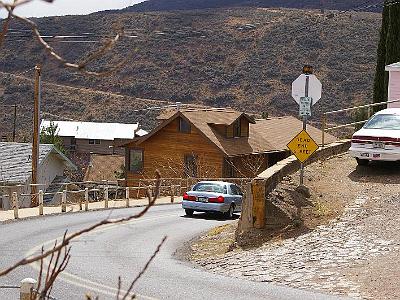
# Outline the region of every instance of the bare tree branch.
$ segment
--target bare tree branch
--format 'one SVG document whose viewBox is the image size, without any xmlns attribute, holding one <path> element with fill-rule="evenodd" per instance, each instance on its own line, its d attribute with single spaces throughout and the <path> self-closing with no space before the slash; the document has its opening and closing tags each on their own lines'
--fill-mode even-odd
<svg viewBox="0 0 400 300">
<path fill-rule="evenodd" d="M 14 13 L 15 8 L 21 5 L 31 2 L 33 0 L 14 0 L 12 4 L 10 4 L 0 0 L 0 9 L 3 8 L 7 10 L 8 16 L 4 21 L 2 29 L 0 33 L 0 48 L 3 44 L 6 36 L 8 32 L 9 26 L 12 19 L 16 19 L 21 21 L 28 25 L 32 30 L 34 36 L 48 54 L 59 62 L 63 67 L 75 70 L 87 75 L 98 76 L 104 76 L 113 73 L 121 68 L 126 63 L 127 59 L 121 61 L 105 71 L 99 72 L 91 71 L 87 69 L 89 64 L 95 60 L 100 58 L 110 51 L 124 35 L 123 28 L 119 29 L 117 34 L 111 39 L 105 42 L 101 48 L 91 54 L 81 63 L 74 63 L 70 62 L 57 53 L 54 48 L 49 45 L 42 37 L 36 23 L 29 19 Z M 52 4 L 53 0 L 41 0 Z"/>
</svg>

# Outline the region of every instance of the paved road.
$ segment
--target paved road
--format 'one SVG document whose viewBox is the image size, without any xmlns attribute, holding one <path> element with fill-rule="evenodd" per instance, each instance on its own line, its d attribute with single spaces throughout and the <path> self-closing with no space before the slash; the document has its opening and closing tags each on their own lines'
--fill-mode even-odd
<svg viewBox="0 0 400 300">
<path fill-rule="evenodd" d="M 179 205 L 155 206 L 143 218 L 121 226 L 112 226 L 83 236 L 72 244 L 72 258 L 66 271 L 57 283 L 53 295 L 57 299 L 83 299 L 85 292 L 99 295 L 101 299 L 115 299 L 118 276 L 121 276 L 125 287 L 136 275 L 150 256 L 164 235 L 168 235 L 168 240 L 146 273 L 137 284 L 135 290 L 140 299 L 339 299 L 337 298 L 265 283 L 252 282 L 211 274 L 174 258 L 175 250 L 195 236 L 215 226 L 230 222 L 218 220 L 201 215 L 196 218 L 185 218 Z M 7 266 L 27 254 L 38 250 L 43 243 L 49 242 L 62 235 L 66 227 L 72 232 L 107 217 L 120 217 L 139 211 L 139 207 L 130 209 L 116 210 L 111 213 L 107 211 L 71 214 L 26 220 L 0 225 L 1 242 L 0 247 L 1 258 L 0 268 Z M 23 278 L 36 276 L 37 270 L 28 266 L 20 269 L 4 278 L 0 278 L 0 285 L 16 285 Z M 0 299 L 17 299 L 17 290 L 0 289 Z"/>
</svg>

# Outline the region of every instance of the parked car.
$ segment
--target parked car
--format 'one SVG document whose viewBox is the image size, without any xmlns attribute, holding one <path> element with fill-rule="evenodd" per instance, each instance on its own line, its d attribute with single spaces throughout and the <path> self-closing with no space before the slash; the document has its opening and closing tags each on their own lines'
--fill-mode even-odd
<svg viewBox="0 0 400 300">
<path fill-rule="evenodd" d="M 240 212 L 242 208 L 242 199 L 243 195 L 239 187 L 235 184 L 219 181 L 202 181 L 193 186 L 191 190 L 184 193 L 183 198 L 182 206 L 187 216 L 192 216 L 195 211 L 202 212 L 212 212 L 223 213 L 228 218 L 233 218 L 235 212 Z"/>
<path fill-rule="evenodd" d="M 352 157 L 355 157 L 359 165 L 367 165 L 371 161 L 379 160 L 382 161 L 400 161 L 400 108 L 391 108 L 389 109 L 385 109 L 373 115 L 363 127 L 353 135 L 349 152 Z"/>
</svg>

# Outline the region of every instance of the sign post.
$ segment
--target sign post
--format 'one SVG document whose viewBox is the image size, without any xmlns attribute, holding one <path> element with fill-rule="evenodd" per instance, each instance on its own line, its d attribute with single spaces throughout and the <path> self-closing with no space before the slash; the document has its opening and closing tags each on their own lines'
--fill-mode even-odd
<svg viewBox="0 0 400 300">
<path fill-rule="evenodd" d="M 292 84 L 292 96 L 299 105 L 299 114 L 303 119 L 303 131 L 296 136 L 288 145 L 288 147 L 301 163 L 300 176 L 300 185 L 304 186 L 304 163 L 312 153 L 314 153 L 318 148 L 318 146 L 307 133 L 307 121 L 310 116 L 311 118 L 311 108 L 316 102 L 320 100 L 322 93 L 322 84 L 313 73 L 313 69 L 312 66 L 307 65 L 303 67 L 303 74 L 298 77 Z"/>
</svg>

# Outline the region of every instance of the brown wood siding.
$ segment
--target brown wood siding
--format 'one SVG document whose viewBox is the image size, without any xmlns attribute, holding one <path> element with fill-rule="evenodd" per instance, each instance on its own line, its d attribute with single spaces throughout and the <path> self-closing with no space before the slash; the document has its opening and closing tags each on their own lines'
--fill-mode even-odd
<svg viewBox="0 0 400 300">
<path fill-rule="evenodd" d="M 226 125 L 218 124 L 219 125 L 214 124 L 212 125 L 211 125 L 214 130 L 218 132 L 221 136 L 226 137 L 227 135 L 227 127 Z"/>
<path fill-rule="evenodd" d="M 140 148 L 144 150 L 144 166 L 141 174 L 137 174 L 130 172 L 128 163 L 129 159 L 129 152 L 126 153 L 127 169 L 127 178 L 130 186 L 135 186 L 134 179 L 147 179 L 154 178 L 156 169 L 160 170 L 162 178 L 179 178 L 184 176 L 184 161 L 185 155 L 189 155 L 193 154 L 197 157 L 198 173 L 198 177 L 217 178 L 222 176 L 222 170 L 223 154 L 216 146 L 212 144 L 193 126 L 190 134 L 178 132 L 178 119 L 176 119 L 158 132 L 152 137 L 136 147 L 133 145 L 128 146 L 128 150 Z"/>
<path fill-rule="evenodd" d="M 227 127 L 226 131 L 227 130 L 226 134 L 227 138 L 233 138 L 234 131 L 233 129 L 233 125 L 229 125 L 231 126 L 227 126 Z"/>
<path fill-rule="evenodd" d="M 240 121 L 241 123 L 241 136 L 244 137 L 248 137 L 249 135 L 249 122 L 246 118 L 242 117 Z"/>
<path fill-rule="evenodd" d="M 124 143 L 128 143 L 130 140 L 117 139 L 113 141 L 107 140 L 100 140 L 100 144 L 98 145 L 89 144 L 89 139 L 76 139 L 75 151 L 80 154 L 84 153 L 91 154 L 89 153 L 100 154 L 114 154 L 125 155 L 125 152 L 124 148 L 118 146 Z M 68 151 L 72 152 L 71 143 L 71 137 L 62 137 L 64 148 Z M 111 149 L 110 146 L 114 146 Z"/>
</svg>

